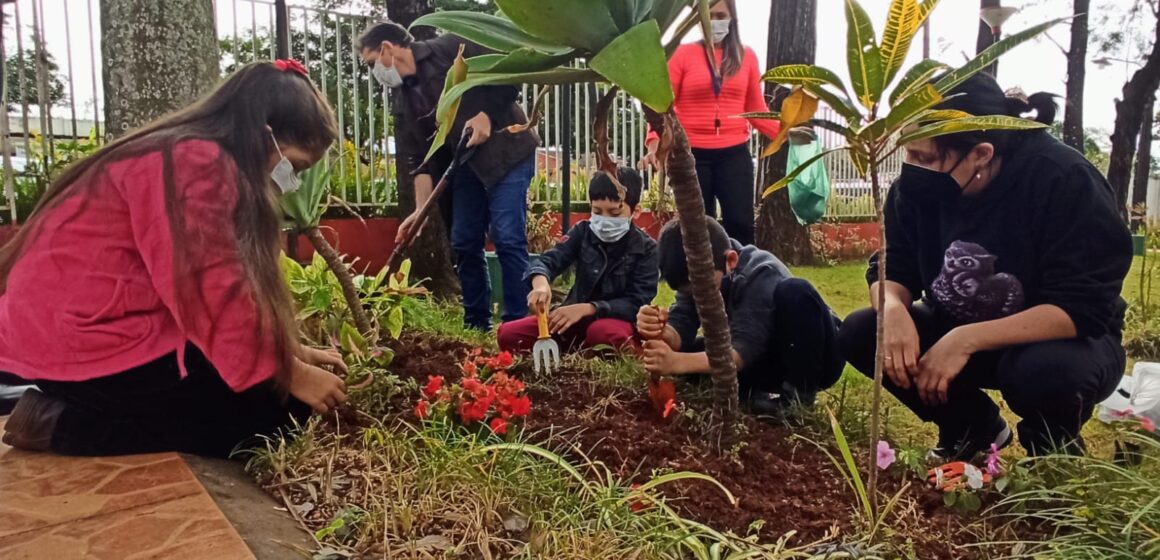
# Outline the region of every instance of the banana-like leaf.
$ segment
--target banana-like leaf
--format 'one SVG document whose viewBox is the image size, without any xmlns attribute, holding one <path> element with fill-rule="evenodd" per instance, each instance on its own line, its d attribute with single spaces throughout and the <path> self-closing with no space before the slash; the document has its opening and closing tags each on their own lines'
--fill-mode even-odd
<svg viewBox="0 0 1160 560">
<path fill-rule="evenodd" d="M 921 12 L 917 0 L 892 0 L 886 24 L 884 28 L 880 51 L 883 70 L 883 84 L 888 84 L 892 82 L 896 74 L 905 62 L 912 41 L 919 28 Z"/>
<path fill-rule="evenodd" d="M 932 122 L 968 118 L 974 116 L 969 113 L 957 110 L 926 110 L 916 116 L 910 123 L 928 123 Z"/>
<path fill-rule="evenodd" d="M 778 190 L 787 186 L 803 172 L 813 163 L 830 154 L 851 149 L 847 146 L 843 146 L 821 152 L 803 162 L 796 168 L 788 173 L 780 180 L 766 188 L 762 193 L 762 198 L 766 198 Z"/>
<path fill-rule="evenodd" d="M 938 4 L 939 0 L 926 0 L 919 5 L 920 15 L 920 26 L 925 23 L 930 14 Z"/>
<path fill-rule="evenodd" d="M 805 123 L 814 118 L 818 107 L 818 97 L 808 92 L 799 86 L 783 101 L 780 116 L 780 129 L 777 135 L 769 144 L 761 157 L 769 157 L 778 151 L 787 139 L 792 128 Z"/>
<path fill-rule="evenodd" d="M 832 131 L 842 135 L 848 142 L 853 142 L 856 138 L 856 134 L 851 128 L 826 119 L 815 119 L 817 118 L 809 120 L 807 124 L 819 128 Z"/>
<path fill-rule="evenodd" d="M 880 97 L 883 89 L 883 70 L 880 52 L 871 20 L 857 0 L 845 0 L 845 12 L 848 26 L 847 47 L 847 60 L 854 95 L 866 109 L 871 110 Z"/>
<path fill-rule="evenodd" d="M 789 86 L 808 85 L 830 85 L 845 93 L 846 88 L 838 75 L 832 71 L 823 67 L 805 64 L 791 64 L 776 67 L 768 71 L 762 76 L 761 80 Z"/>
<path fill-rule="evenodd" d="M 464 46 L 460 45 L 458 54 L 452 66 L 449 70 L 445 78 L 444 94 L 437 105 L 436 115 L 437 129 L 435 137 L 429 150 L 425 157 L 425 161 L 430 159 L 444 144 L 454 122 L 461 101 L 462 93 L 452 98 L 448 99 L 446 105 L 443 98 L 447 97 L 446 93 L 463 84 L 466 80 L 469 69 L 467 61 L 463 58 Z"/>
<path fill-rule="evenodd" d="M 976 116 L 936 122 L 921 127 L 908 133 L 902 134 L 895 143 L 900 146 L 917 140 L 963 132 L 989 130 L 1029 130 L 1045 128 L 1048 126 L 1035 121 L 1014 117 L 998 115 Z"/>
<path fill-rule="evenodd" d="M 475 73 L 506 73 L 537 72 L 557 67 L 574 58 L 574 51 L 570 50 L 561 54 L 547 54 L 528 48 L 520 48 L 505 54 L 492 54 L 478 56 L 468 60 L 469 70 Z"/>
<path fill-rule="evenodd" d="M 619 30 L 605 0 L 495 0 L 497 4 L 516 26 L 533 36 L 553 44 L 565 45 L 594 54 L 599 52 L 617 37 Z"/>
<path fill-rule="evenodd" d="M 909 69 L 890 95 L 889 100 L 892 106 L 897 104 L 898 100 L 907 97 L 916 89 L 927 83 L 939 72 L 950 70 L 951 67 L 935 60 L 925 59 Z"/>
<path fill-rule="evenodd" d="M 661 43 L 660 30 L 655 20 L 648 20 L 619 36 L 589 61 L 590 68 L 658 113 L 667 112 L 674 99 L 665 53 Z"/>
<path fill-rule="evenodd" d="M 934 107 L 944 99 L 934 86 L 926 84 L 891 109 L 890 113 L 867 126 L 859 134 L 860 139 L 867 144 L 873 144 L 878 143 L 904 126 L 920 113 Z"/>
<path fill-rule="evenodd" d="M 517 49 L 526 48 L 549 54 L 559 54 L 569 51 L 568 47 L 549 41 L 545 41 L 532 36 L 518 27 L 509 19 L 488 14 L 462 11 L 442 11 L 430 13 L 419 18 L 410 26 L 432 26 L 461 37 L 494 51 L 506 53 Z"/>
<path fill-rule="evenodd" d="M 605 0 L 606 5 L 616 22 L 621 33 L 626 32 L 645 20 L 653 8 L 654 0 Z"/>
<path fill-rule="evenodd" d="M 1072 18 L 1066 17 L 1052 20 L 1032 27 L 1009 36 L 992 45 L 964 65 L 952 71 L 938 81 L 936 87 L 944 95 L 952 89 L 987 67 L 994 62 L 1002 55 L 1019 45 L 1039 35 L 1053 26 Z"/>
<path fill-rule="evenodd" d="M 325 204 L 330 188 L 331 171 L 327 162 L 323 161 L 303 172 L 300 178 L 300 186 L 298 190 L 285 195 L 281 199 L 281 205 L 286 216 L 294 223 L 294 227 L 300 230 L 317 226 L 325 209 Z"/>
</svg>

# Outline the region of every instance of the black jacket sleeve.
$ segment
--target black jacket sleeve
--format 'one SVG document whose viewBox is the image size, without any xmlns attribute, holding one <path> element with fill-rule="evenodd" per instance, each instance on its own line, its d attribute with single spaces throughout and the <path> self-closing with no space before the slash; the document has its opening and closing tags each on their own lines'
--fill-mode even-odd
<svg viewBox="0 0 1160 560">
<path fill-rule="evenodd" d="M 1122 306 L 1121 293 L 1123 281 L 1130 269 L 1132 258 L 1130 234 L 1115 207 L 1114 196 L 1105 179 L 1090 165 L 1082 163 L 1040 178 L 1040 212 L 1037 221 L 1036 251 L 1041 285 L 1039 303 L 1053 304 L 1064 310 L 1072 320 L 1080 337 L 1102 337 L 1119 320 L 1116 316 Z"/>
<path fill-rule="evenodd" d="M 674 304 L 669 311 L 668 326 L 672 327 L 680 337 L 681 343 L 680 352 L 691 352 L 696 347 L 697 333 L 700 328 L 700 321 L 692 295 L 686 292 L 678 292 Z"/>
<path fill-rule="evenodd" d="M 901 195 L 896 185 L 888 190 L 884 204 L 885 233 L 887 244 L 887 257 L 886 278 L 907 287 L 914 299 L 921 297 L 924 288 L 919 267 L 918 246 L 914 231 L 914 225 L 907 202 Z M 876 251 L 870 258 L 866 278 L 869 285 L 878 281 L 879 273 L 880 251 Z"/>
<path fill-rule="evenodd" d="M 551 282 L 569 268 L 578 260 L 586 228 L 582 222 L 573 226 L 564 240 L 558 243 L 551 249 L 533 259 L 525 279 L 530 280 L 533 276 L 543 275 Z"/>
<path fill-rule="evenodd" d="M 641 307 L 652 302 L 656 295 L 659 278 L 659 270 L 657 264 L 657 256 L 655 243 L 650 242 L 643 257 L 636 261 L 634 268 L 629 272 L 630 282 L 624 294 L 619 297 L 608 300 L 590 302 L 595 306 L 597 318 L 609 318 L 618 319 L 631 323 L 635 323 L 635 318 Z"/>
</svg>

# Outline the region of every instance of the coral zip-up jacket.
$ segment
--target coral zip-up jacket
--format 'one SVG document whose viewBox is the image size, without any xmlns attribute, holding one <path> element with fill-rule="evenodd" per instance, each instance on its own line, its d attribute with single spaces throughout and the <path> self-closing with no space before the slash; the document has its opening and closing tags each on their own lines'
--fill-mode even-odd
<svg viewBox="0 0 1160 560">
<path fill-rule="evenodd" d="M 261 331 L 256 304 L 237 252 L 233 218 L 238 193 L 236 167 L 215 142 L 191 140 L 173 146 L 168 163 L 160 150 L 109 164 L 83 180 L 84 195 L 70 196 L 48 211 L 10 272 L 5 293 L 0 296 L 0 369 L 31 380 L 82 381 L 116 374 L 175 352 L 182 358 L 188 341 L 201 350 L 232 389 L 239 392 L 272 377 L 277 363 L 273 337 Z M 167 166 L 172 172 L 184 219 L 182 238 L 189 260 L 182 269 L 181 288 L 175 284 L 175 250 L 162 177 Z"/>
<path fill-rule="evenodd" d="M 741 70 L 734 75 L 724 79 L 720 96 L 716 96 L 712 86 L 712 78 L 702 42 L 682 44 L 676 51 L 668 64 L 675 97 L 674 109 L 689 138 L 691 147 L 705 149 L 729 148 L 747 142 L 750 137 L 750 125 L 770 138 L 775 137 L 780 129 L 777 121 L 737 118 L 742 113 L 769 111 L 760 79 L 761 75 L 755 51 L 745 47 Z M 722 61 L 723 50 L 716 47 L 715 52 L 718 64 Z M 719 133 L 714 122 L 719 119 L 721 125 Z M 649 142 L 658 137 L 649 132 Z"/>
</svg>

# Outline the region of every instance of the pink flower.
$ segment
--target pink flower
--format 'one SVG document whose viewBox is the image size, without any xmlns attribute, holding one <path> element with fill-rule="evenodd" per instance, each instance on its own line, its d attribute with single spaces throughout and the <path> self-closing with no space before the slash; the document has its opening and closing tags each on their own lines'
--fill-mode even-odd
<svg viewBox="0 0 1160 560">
<path fill-rule="evenodd" d="M 997 476 L 1001 473 L 1000 464 L 1000 450 L 996 444 L 992 443 L 991 445 L 991 449 L 987 457 L 986 464 L 986 472 L 992 476 Z"/>
<path fill-rule="evenodd" d="M 1142 428 L 1148 432 L 1153 433 L 1156 431 L 1156 427 L 1155 423 L 1151 418 L 1144 416 L 1138 416 L 1138 419 Z"/>
<path fill-rule="evenodd" d="M 886 441 L 880 440 L 877 445 L 877 458 L 876 463 L 879 469 L 885 470 L 891 466 L 895 462 L 896 458 L 895 452 Z"/>
</svg>

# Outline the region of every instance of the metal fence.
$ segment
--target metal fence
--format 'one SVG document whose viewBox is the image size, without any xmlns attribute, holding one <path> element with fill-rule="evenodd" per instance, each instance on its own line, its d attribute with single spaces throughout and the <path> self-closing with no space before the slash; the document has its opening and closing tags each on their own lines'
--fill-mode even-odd
<svg viewBox="0 0 1160 560">
<path fill-rule="evenodd" d="M 5 7 L 6 22 L 0 55 L 6 63 L 4 95 L 8 116 L 0 120 L 0 134 L 6 141 L 2 162 L 4 197 L 0 197 L 0 221 L 9 223 L 27 214 L 55 172 L 99 146 L 103 141 L 103 90 L 101 81 L 99 0 L 19 0 Z M 302 60 L 334 106 L 344 136 L 331 161 L 335 194 L 348 205 L 378 212 L 397 203 L 390 98 L 374 80 L 352 48 L 353 40 L 372 20 L 361 15 L 297 5 L 288 7 L 290 56 Z M 531 190 L 533 202 L 558 206 L 564 199 L 564 184 L 570 184 L 570 200 L 585 201 L 587 180 L 596 169 L 592 114 L 607 85 L 579 84 L 571 86 L 555 86 L 546 94 L 544 118 L 538 128 L 545 145 L 538 151 L 536 175 Z M 223 75 L 250 61 L 273 59 L 276 51 L 274 3 L 270 0 L 214 0 Z M 825 157 L 833 189 L 829 217 L 856 218 L 874 215 L 868 181 L 860 179 L 844 153 Z M 648 129 L 638 103 L 622 94 L 614 101 L 609 133 L 611 153 L 623 164 L 634 165 L 644 154 Z M 839 146 L 843 140 L 832 132 L 820 131 L 820 139 L 825 147 Z M 884 165 L 884 185 L 898 172 L 898 157 Z M 524 87 L 523 100 L 529 106 L 537 95 L 533 87 Z M 753 153 L 759 154 L 761 139 L 755 136 L 751 142 Z"/>
</svg>

